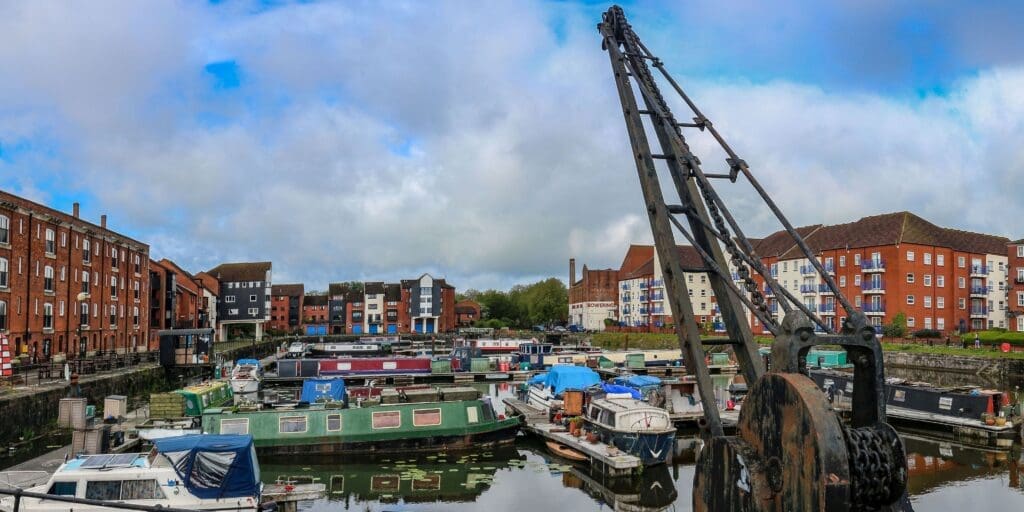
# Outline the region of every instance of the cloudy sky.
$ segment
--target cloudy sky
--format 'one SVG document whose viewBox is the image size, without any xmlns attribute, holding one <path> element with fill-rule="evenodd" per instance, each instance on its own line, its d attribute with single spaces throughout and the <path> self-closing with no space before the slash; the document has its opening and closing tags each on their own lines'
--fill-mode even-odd
<svg viewBox="0 0 1024 512">
<path fill-rule="evenodd" d="M 610 69 L 595 28 L 606 2 L 389 2 L 105 1 L 0 1 L 0 188 L 68 211 L 77 200 L 90 220 L 106 212 L 113 228 L 150 243 L 154 258 L 167 257 L 196 272 L 224 261 L 273 260 L 276 282 L 301 281 L 314 290 L 333 280 L 409 278 L 429 270 L 463 288 L 503 287 L 552 275 L 565 279 L 569 256 L 593 267 L 618 266 L 628 243 L 651 240 Z M 889 211 L 910 210 L 942 225 L 1018 238 L 1024 235 L 1024 36 L 1024 4 L 1009 2 L 778 2 L 689 0 L 624 4 L 635 29 L 747 161 L 794 223 L 842 222 Z M 776 230 L 743 186 L 722 191 L 752 236 Z M 706 138 L 691 139 L 709 171 L 725 168 Z"/>
</svg>

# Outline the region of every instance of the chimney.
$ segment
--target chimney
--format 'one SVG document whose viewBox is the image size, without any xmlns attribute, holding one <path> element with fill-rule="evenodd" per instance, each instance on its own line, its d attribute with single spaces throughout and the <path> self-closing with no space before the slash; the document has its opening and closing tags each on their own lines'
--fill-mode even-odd
<svg viewBox="0 0 1024 512">
<path fill-rule="evenodd" d="M 100 227 L 106 229 L 107 219 L 107 215 L 103 214 L 100 218 Z"/>
<path fill-rule="evenodd" d="M 77 219 L 78 217 L 79 219 L 80 211 L 80 205 L 78 202 L 74 202 L 76 203 L 73 203 L 73 217 Z"/>
<path fill-rule="evenodd" d="M 569 264 L 569 278 L 568 287 L 572 287 L 575 283 L 575 278 L 576 274 L 575 269 L 575 259 L 570 257 Z"/>
</svg>

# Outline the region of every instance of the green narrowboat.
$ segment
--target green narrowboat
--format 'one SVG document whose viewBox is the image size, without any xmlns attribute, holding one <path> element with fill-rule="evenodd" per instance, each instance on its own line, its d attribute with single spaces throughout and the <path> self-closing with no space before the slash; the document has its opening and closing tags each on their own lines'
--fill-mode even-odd
<svg viewBox="0 0 1024 512">
<path fill-rule="evenodd" d="M 252 410 L 232 409 L 210 409 L 204 412 L 202 422 L 203 433 L 232 433 L 252 435 L 258 452 L 262 455 L 287 454 L 342 454 L 445 451 L 513 443 L 520 425 L 518 418 L 507 418 L 496 415 L 489 398 L 465 400 L 387 403 L 373 406 L 345 408 L 338 403 L 301 402 L 294 407 Z"/>
<path fill-rule="evenodd" d="M 150 415 L 155 418 L 200 417 L 207 408 L 222 406 L 233 399 L 233 395 L 230 385 L 224 381 L 211 381 L 167 393 L 152 394 L 150 398 Z"/>
</svg>

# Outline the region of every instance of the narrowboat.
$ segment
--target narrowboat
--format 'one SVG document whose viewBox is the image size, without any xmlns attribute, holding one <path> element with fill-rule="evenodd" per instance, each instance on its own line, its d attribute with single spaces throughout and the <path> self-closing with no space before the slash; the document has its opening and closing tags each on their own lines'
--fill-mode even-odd
<svg viewBox="0 0 1024 512">
<path fill-rule="evenodd" d="M 476 348 L 485 354 L 508 354 L 520 352 L 520 345 L 527 343 L 531 343 L 531 340 L 501 338 L 499 339 L 478 339 L 466 341 L 465 346 Z"/>
<path fill-rule="evenodd" d="M 253 410 L 231 409 L 210 409 L 203 417 L 202 424 L 204 433 L 217 434 L 231 433 L 252 435 L 259 454 L 348 454 L 458 450 L 513 443 L 519 428 L 519 420 L 496 414 L 489 398 L 444 401 L 438 388 L 431 392 L 382 394 L 379 405 L 347 407 L 338 404 L 300 402 L 292 407 L 258 408 Z"/>
<path fill-rule="evenodd" d="M 66 497 L 136 505 L 198 510 L 239 511 L 260 511 L 262 487 L 258 463 L 250 436 L 228 435 L 223 436 L 191 435 L 154 440 L 154 447 L 149 453 L 88 455 L 74 458 L 62 464 L 44 485 L 27 489 L 32 492 Z M 16 510 L 13 496 L 0 500 L 0 510 L 11 511 L 46 512 L 92 510 L 109 510 L 104 506 L 22 497 Z"/>
<path fill-rule="evenodd" d="M 388 354 L 391 346 L 377 343 L 356 343 L 332 342 L 330 343 L 315 343 L 309 346 L 308 352 L 314 357 L 364 356 L 379 356 Z"/>
<path fill-rule="evenodd" d="M 232 400 L 233 395 L 230 385 L 223 381 L 210 381 L 167 393 L 155 393 L 150 395 L 150 417 L 155 418 L 171 418 L 200 417 L 205 409 L 220 406 Z"/>
<path fill-rule="evenodd" d="M 591 398 L 585 410 L 584 419 L 588 429 L 595 431 L 601 441 L 639 458 L 646 467 L 665 463 L 670 457 L 673 451 L 676 430 L 666 411 L 631 397 L 609 394 L 602 398 Z"/>
<path fill-rule="evenodd" d="M 681 365 L 682 361 L 681 353 L 679 349 L 659 349 L 655 350 L 631 351 L 606 351 L 600 354 L 618 366 L 629 366 L 633 360 L 640 362 L 637 366 L 645 367 L 648 366 L 668 366 Z"/>
<path fill-rule="evenodd" d="M 542 369 L 560 365 L 568 365 L 585 364 L 589 355 L 595 355 L 584 352 L 556 351 L 552 344 L 542 343 L 525 343 L 520 345 L 519 358 L 519 363 L 528 363 L 529 368 L 534 369 Z"/>
<path fill-rule="evenodd" d="M 262 365 L 257 359 L 239 359 L 232 369 L 230 379 L 231 386 L 233 394 L 251 395 L 259 392 L 263 378 Z"/>
<path fill-rule="evenodd" d="M 285 378 L 312 378 L 324 376 L 345 376 L 431 373 L 431 358 L 419 357 L 392 356 L 390 357 L 342 357 L 330 359 L 294 359 L 278 360 L 277 365 L 277 376 Z"/>
</svg>

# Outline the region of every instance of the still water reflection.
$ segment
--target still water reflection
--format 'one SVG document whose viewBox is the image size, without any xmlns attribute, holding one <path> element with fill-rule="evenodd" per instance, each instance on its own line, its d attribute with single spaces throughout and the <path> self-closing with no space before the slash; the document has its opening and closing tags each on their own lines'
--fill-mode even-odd
<svg viewBox="0 0 1024 512">
<path fill-rule="evenodd" d="M 691 487 L 700 440 L 692 436 L 678 438 L 674 460 L 670 465 L 648 469 L 639 480 L 608 479 L 549 454 L 542 444 L 522 437 L 515 447 L 469 454 L 410 457 L 395 456 L 370 459 L 322 460 L 261 459 L 264 482 L 285 478 L 298 482 L 315 480 L 328 486 L 326 498 L 301 504 L 298 510 L 415 511 L 555 511 L 562 512 L 691 510 Z M 911 497 L 917 511 L 1024 510 L 1024 485 L 1021 481 L 1022 457 L 1019 445 L 1011 451 L 985 451 L 915 436 L 906 436 Z M 500 399 L 513 393 L 511 385 L 503 384 L 478 384 L 479 389 L 494 398 L 497 409 L 502 410 Z M 728 385 L 727 379 L 715 385 Z"/>
</svg>

